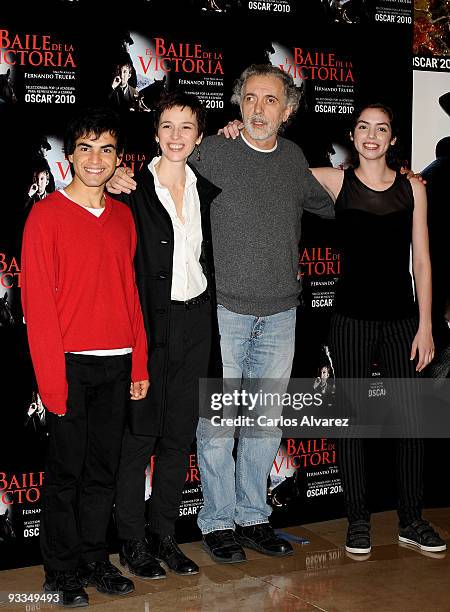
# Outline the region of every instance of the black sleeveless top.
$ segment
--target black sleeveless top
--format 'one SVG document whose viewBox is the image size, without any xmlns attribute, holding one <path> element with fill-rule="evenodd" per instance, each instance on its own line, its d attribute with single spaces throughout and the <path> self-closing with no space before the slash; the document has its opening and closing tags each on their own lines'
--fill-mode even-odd
<svg viewBox="0 0 450 612">
<path fill-rule="evenodd" d="M 411 184 L 408 179 L 397 173 L 393 184 L 385 190 L 377 191 L 368 187 L 357 178 L 353 168 L 345 170 L 343 184 L 335 205 L 339 247 L 341 251 L 341 273 L 336 292 L 336 311 L 351 318 L 366 320 L 390 320 L 410 317 L 416 314 L 411 274 L 409 270 L 414 200 Z"/>
</svg>

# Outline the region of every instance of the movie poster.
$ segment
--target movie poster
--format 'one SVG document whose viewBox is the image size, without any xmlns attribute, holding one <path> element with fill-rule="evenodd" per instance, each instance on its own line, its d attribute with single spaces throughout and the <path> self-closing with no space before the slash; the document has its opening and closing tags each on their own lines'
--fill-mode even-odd
<svg viewBox="0 0 450 612">
<path fill-rule="evenodd" d="M 0 62 L 2 66 L 2 73 L 0 77 L 0 98 L 7 103 L 24 103 L 28 105 L 41 104 L 56 104 L 69 105 L 78 103 L 79 56 L 79 47 L 74 37 L 61 34 L 55 31 L 49 34 L 38 31 L 25 31 L 7 27 L 3 24 L 0 34 Z"/>
<path fill-rule="evenodd" d="M 180 87 L 187 92 L 197 95 L 208 110 L 216 111 L 224 108 L 224 53 L 223 48 L 197 40 L 180 39 L 156 32 L 151 36 L 146 33 L 131 31 L 126 43 L 128 56 L 116 65 L 115 73 L 111 82 L 110 102 L 121 110 L 128 110 L 138 112 L 148 112 L 153 110 L 164 92 Z"/>
<path fill-rule="evenodd" d="M 195 518 L 203 504 L 203 500 L 202 493 L 199 470 L 196 453 L 194 452 L 190 454 L 186 476 L 185 486 L 183 492 L 183 496 L 179 512 L 179 518 Z M 145 498 L 147 505 L 151 498 L 153 483 L 153 477 L 157 458 L 154 454 L 150 459 L 149 463 L 146 469 L 146 475 Z"/>
<path fill-rule="evenodd" d="M 412 0 L 321 0 L 322 7 L 328 21 L 329 22 L 342 25 L 364 25 L 368 23 L 378 23 L 408 25 L 412 23 Z"/>
<path fill-rule="evenodd" d="M 277 41 L 271 41 L 273 53 L 269 53 L 270 63 L 282 69 L 292 76 L 298 88 L 305 92 L 305 102 L 308 108 L 319 114 L 347 115 L 353 113 L 354 103 L 354 84 L 355 80 L 351 55 L 346 53 L 336 53 L 336 49 L 318 48 L 304 48 L 296 45 L 291 48 L 284 47 Z M 309 87 L 305 86 L 305 81 L 309 82 Z"/>
<path fill-rule="evenodd" d="M 39 503 L 44 476 L 44 472 L 0 472 L 0 545 L 2 552 L 0 556 L 0 569 L 5 569 L 14 565 L 18 561 L 19 565 L 28 560 L 23 553 L 22 559 L 17 559 L 18 553 L 22 547 L 30 542 L 34 544 L 35 551 L 38 540 L 40 527 L 39 523 L 41 510 Z"/>
<path fill-rule="evenodd" d="M 325 503 L 335 503 L 332 499 L 340 499 L 342 492 L 341 480 L 336 457 L 336 441 L 324 439 L 295 439 L 289 438 L 282 441 L 274 461 L 270 476 L 268 500 L 274 511 L 274 517 L 276 521 L 290 516 L 295 517 L 299 511 L 306 514 L 305 520 L 309 520 L 309 514 L 314 505 L 317 511 L 317 503 L 307 509 L 304 504 L 311 501 L 315 502 L 326 499 L 331 501 Z"/>
<path fill-rule="evenodd" d="M 412 24 L 412 8 L 413 0 L 375 0 L 374 17 L 375 21 L 395 25 L 393 24 L 408 25 Z"/>
<path fill-rule="evenodd" d="M 299 272 L 303 287 L 305 303 L 312 309 L 325 309 L 332 310 L 335 302 L 335 291 L 340 273 L 340 253 L 337 248 L 316 246 L 310 247 L 302 246 L 299 256 Z"/>
<path fill-rule="evenodd" d="M 200 475 L 196 453 L 191 453 L 186 477 L 186 483 L 183 493 L 183 497 L 179 513 L 180 518 L 185 517 L 192 517 L 195 519 L 203 504 L 203 500 Z"/>
</svg>

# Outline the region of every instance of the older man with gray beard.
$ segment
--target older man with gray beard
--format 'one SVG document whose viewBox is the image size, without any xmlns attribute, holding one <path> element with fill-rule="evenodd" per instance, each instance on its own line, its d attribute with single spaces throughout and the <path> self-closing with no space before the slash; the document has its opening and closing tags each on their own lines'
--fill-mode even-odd
<svg viewBox="0 0 450 612">
<path fill-rule="evenodd" d="M 296 310 L 300 288 L 298 277 L 298 245 L 301 235 L 301 221 L 303 209 L 329 219 L 335 215 L 331 200 L 311 174 L 302 151 L 295 143 L 278 136 L 278 132 L 299 107 L 299 93 L 290 75 L 271 65 L 253 65 L 245 70 L 235 85 L 232 101 L 240 106 L 244 127 L 239 137 L 234 140 L 213 136 L 203 139 L 200 150 L 200 159 L 190 160 L 197 170 L 222 190 L 211 208 L 211 220 L 217 291 L 218 315 L 225 389 L 238 380 L 244 389 L 283 394 L 286 390 L 294 357 Z M 203 535 L 204 546 L 214 560 L 220 563 L 245 561 L 244 546 L 269 555 L 278 556 L 292 554 L 292 545 L 276 536 L 269 524 L 270 506 L 266 503 L 267 481 L 281 438 L 281 431 L 276 427 L 241 427 L 237 444 L 237 460 L 233 458 L 234 428 L 213 426 L 209 417 L 201 416 L 197 431 L 198 457 L 205 503 L 197 518 Z M 133 182 L 123 171 L 115 178 L 114 187 L 125 190 L 134 188 Z M 280 416 L 282 406 L 258 406 L 254 413 L 261 414 L 265 409 L 274 419 Z"/>
</svg>

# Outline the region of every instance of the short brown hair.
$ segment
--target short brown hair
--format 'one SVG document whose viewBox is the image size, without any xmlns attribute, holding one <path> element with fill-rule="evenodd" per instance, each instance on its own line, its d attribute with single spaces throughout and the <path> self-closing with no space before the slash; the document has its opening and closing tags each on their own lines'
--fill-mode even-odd
<svg viewBox="0 0 450 612">
<path fill-rule="evenodd" d="M 206 126 L 206 109 L 196 95 L 187 93 L 180 90 L 176 90 L 162 96 L 154 112 L 154 127 L 156 132 L 158 129 L 161 116 L 166 110 L 176 107 L 189 108 L 195 117 L 196 117 L 198 129 L 198 135 L 203 134 Z"/>
</svg>

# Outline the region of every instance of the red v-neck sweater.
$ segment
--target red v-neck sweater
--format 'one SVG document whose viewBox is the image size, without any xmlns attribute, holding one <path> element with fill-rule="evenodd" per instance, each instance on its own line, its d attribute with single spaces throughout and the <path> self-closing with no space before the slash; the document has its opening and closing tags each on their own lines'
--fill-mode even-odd
<svg viewBox="0 0 450 612">
<path fill-rule="evenodd" d="M 59 414 L 66 413 L 67 385 L 64 352 L 132 347 L 132 381 L 148 380 L 147 365 L 147 342 L 134 274 L 133 260 L 136 246 L 136 233 L 131 211 L 123 204 L 106 195 L 105 209 L 99 218 L 58 192 L 54 192 L 32 208 L 25 226 L 22 251 L 22 302 L 32 359 L 42 401 L 49 411 Z"/>
</svg>

